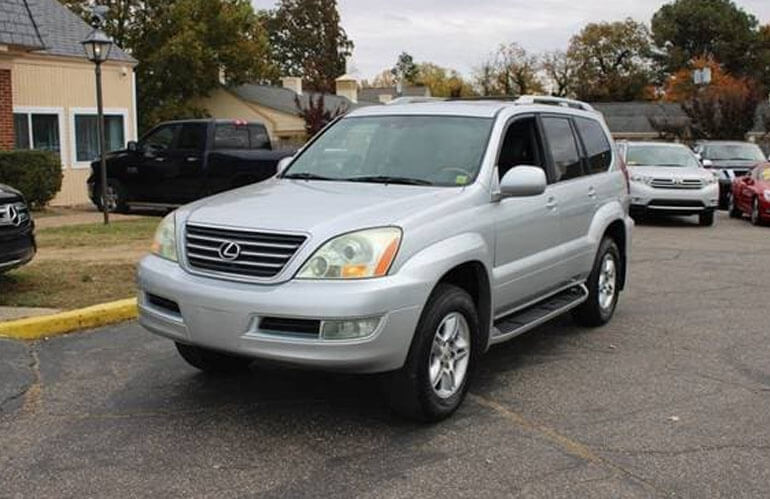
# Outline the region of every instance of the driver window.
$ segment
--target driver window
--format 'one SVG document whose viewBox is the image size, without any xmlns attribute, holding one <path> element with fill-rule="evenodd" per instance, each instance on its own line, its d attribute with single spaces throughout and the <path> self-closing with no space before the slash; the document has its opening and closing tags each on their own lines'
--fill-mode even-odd
<svg viewBox="0 0 770 499">
<path fill-rule="evenodd" d="M 519 118 L 508 127 L 498 158 L 498 171 L 500 180 L 513 167 L 524 165 L 531 166 L 538 166 L 545 169 L 543 158 L 542 150 L 537 130 L 537 125 L 535 117 Z"/>
<path fill-rule="evenodd" d="M 165 126 L 158 128 L 145 137 L 142 144 L 143 146 L 156 151 L 164 151 L 170 148 L 173 143 L 177 126 Z"/>
</svg>

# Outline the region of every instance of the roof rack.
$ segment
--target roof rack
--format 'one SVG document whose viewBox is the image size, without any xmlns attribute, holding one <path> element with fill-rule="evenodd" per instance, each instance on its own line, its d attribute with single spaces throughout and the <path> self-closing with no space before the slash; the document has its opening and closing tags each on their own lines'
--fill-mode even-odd
<svg viewBox="0 0 770 499">
<path fill-rule="evenodd" d="M 536 104 L 553 105 L 593 112 L 597 112 L 591 105 L 582 101 L 560 97 L 536 95 L 524 95 L 515 100 L 516 104 Z"/>
</svg>

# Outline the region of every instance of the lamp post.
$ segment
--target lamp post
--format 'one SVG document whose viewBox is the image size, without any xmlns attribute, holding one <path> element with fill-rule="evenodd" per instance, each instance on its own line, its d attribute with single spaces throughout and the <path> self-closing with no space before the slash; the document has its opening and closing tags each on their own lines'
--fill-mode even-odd
<svg viewBox="0 0 770 499">
<path fill-rule="evenodd" d="M 113 43 L 111 39 L 103 32 L 99 28 L 100 23 L 94 23 L 93 29 L 86 39 L 81 42 L 88 59 L 95 64 L 97 108 L 97 121 L 98 141 L 100 160 L 101 190 L 101 204 L 104 220 L 104 224 L 109 224 L 109 209 L 107 205 L 107 179 L 105 141 L 102 86 L 101 68 L 101 64 L 108 60 Z"/>
</svg>

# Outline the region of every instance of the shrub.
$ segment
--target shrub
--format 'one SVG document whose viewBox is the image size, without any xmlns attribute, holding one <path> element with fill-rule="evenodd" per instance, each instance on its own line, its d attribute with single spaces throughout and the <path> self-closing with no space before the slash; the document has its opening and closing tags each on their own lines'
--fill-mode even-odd
<svg viewBox="0 0 770 499">
<path fill-rule="evenodd" d="M 60 158 L 58 154 L 44 151 L 20 150 L 18 151 L 0 152 L 0 182 L 11 186 L 21 191 L 30 205 L 34 208 L 43 208 L 61 189 L 63 176 Z"/>
</svg>

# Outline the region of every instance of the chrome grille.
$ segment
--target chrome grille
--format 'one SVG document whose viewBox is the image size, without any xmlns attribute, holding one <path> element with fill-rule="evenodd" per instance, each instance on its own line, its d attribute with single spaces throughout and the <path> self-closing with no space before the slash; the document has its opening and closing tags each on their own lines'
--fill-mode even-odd
<svg viewBox="0 0 770 499">
<path fill-rule="evenodd" d="M 670 178 L 653 178 L 650 184 L 653 188 L 668 189 L 700 189 L 704 186 L 704 182 L 702 179 L 694 178 L 689 179 L 685 178 L 676 179 Z"/>
<path fill-rule="evenodd" d="M 185 228 L 185 250 L 188 264 L 194 269 L 206 272 L 220 273 L 257 278 L 271 278 L 280 273 L 288 262 L 306 240 L 306 236 L 271 233 L 187 224 Z"/>
<path fill-rule="evenodd" d="M 0 204 L 0 231 L 7 231 L 27 227 L 31 220 L 29 212 L 25 204 L 21 202 L 13 202 L 15 203 Z"/>
</svg>

